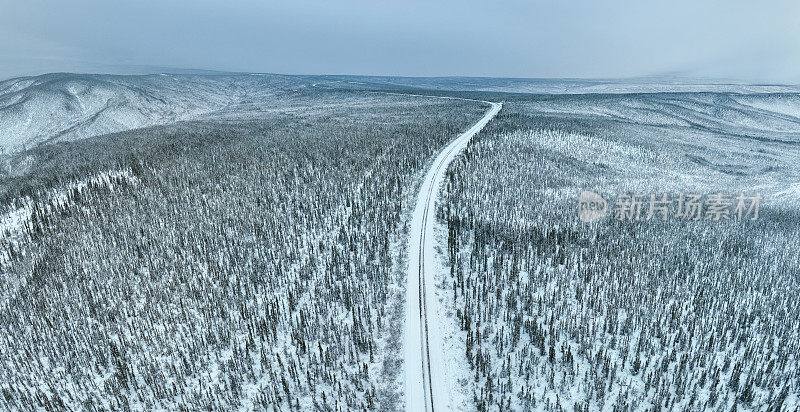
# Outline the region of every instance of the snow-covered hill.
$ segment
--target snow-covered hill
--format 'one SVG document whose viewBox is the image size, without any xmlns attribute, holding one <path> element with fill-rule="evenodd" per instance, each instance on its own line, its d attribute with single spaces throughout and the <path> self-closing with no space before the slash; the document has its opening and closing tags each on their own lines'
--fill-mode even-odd
<svg viewBox="0 0 800 412">
<path fill-rule="evenodd" d="M 326 79 L 346 82 L 353 86 L 371 86 L 380 85 L 384 87 L 405 88 L 412 88 L 424 90 L 514 93 L 560 95 L 565 94 L 618 94 L 641 93 L 738 93 L 748 94 L 761 93 L 799 93 L 800 89 L 797 85 L 775 84 L 751 84 L 739 82 L 673 77 L 659 77 L 624 79 L 559 79 L 537 78 L 496 78 L 474 77 L 405 77 L 373 76 L 325 76 Z"/>
<path fill-rule="evenodd" d="M 213 117 L 217 118 L 246 117 L 287 106 L 281 104 L 281 92 L 293 92 L 293 104 L 299 101 L 297 91 L 312 90 L 306 97 L 316 96 L 320 88 L 390 89 L 403 90 L 424 88 L 431 90 L 477 90 L 543 94 L 558 93 L 583 93 L 600 95 L 622 93 L 672 93 L 689 91 L 722 92 L 731 94 L 729 100 L 723 104 L 714 94 L 698 94 L 693 104 L 711 107 L 713 117 L 719 117 L 720 104 L 729 110 L 724 114 L 741 117 L 737 121 L 753 123 L 743 112 L 771 115 L 776 131 L 790 134 L 796 131 L 800 103 L 793 87 L 673 82 L 660 83 L 657 88 L 645 82 L 515 79 L 415 78 L 340 76 L 220 75 L 161 74 L 138 76 L 96 75 L 56 73 L 32 77 L 21 77 L 0 82 L 0 152 L 14 152 L 46 142 L 75 140 L 98 135 L 179 121 Z M 657 96 L 655 104 L 667 111 L 676 111 L 670 96 Z M 545 101 L 549 111 L 575 110 L 575 107 L 560 107 L 558 102 Z M 654 113 L 646 107 L 642 114 L 651 119 Z M 716 98 L 713 102 L 704 101 L 710 96 Z M 598 97 L 587 102 L 591 103 L 604 98 Z"/>
<path fill-rule="evenodd" d="M 11 152 L 46 142 L 74 140 L 109 133 L 191 119 L 227 108 L 255 94 L 269 93 L 279 87 L 281 76 L 217 76 L 171 75 L 125 76 L 67 74 L 59 73 L 39 76 L 18 78 L 0 82 L 0 151 Z"/>
</svg>

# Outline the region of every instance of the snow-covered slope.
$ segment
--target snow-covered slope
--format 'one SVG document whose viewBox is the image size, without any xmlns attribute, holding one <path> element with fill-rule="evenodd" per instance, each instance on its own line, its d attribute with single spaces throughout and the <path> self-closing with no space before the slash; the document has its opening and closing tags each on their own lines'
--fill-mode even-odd
<svg viewBox="0 0 800 412">
<path fill-rule="evenodd" d="M 798 93 L 800 89 L 797 85 L 771 84 L 750 84 L 739 82 L 722 81 L 710 79 L 699 79 L 672 77 L 663 77 L 620 79 L 558 79 L 536 78 L 496 78 L 474 77 L 395 77 L 373 76 L 327 76 L 326 78 L 372 87 L 412 88 L 428 90 L 455 91 L 473 91 L 509 93 L 544 94 L 617 94 L 640 93 L 697 93 L 702 92 L 725 93 Z"/>
<path fill-rule="evenodd" d="M 10 152 L 45 142 L 73 140 L 114 132 L 190 119 L 226 108 L 250 96 L 251 89 L 263 93 L 274 89 L 275 78 L 266 77 L 240 76 L 151 75 L 143 76 L 82 75 L 78 74 L 48 74 L 42 76 L 18 78 L 0 82 L 0 150 Z"/>
<path fill-rule="evenodd" d="M 338 76 L 224 75 L 156 75 L 134 76 L 96 75 L 56 73 L 32 77 L 23 77 L 0 82 L 0 152 L 13 152 L 45 142 L 74 140 L 109 133 L 184 120 L 213 117 L 217 118 L 246 117 L 283 106 L 278 95 L 282 92 L 292 92 L 295 100 L 306 92 L 308 98 L 314 94 L 312 85 L 324 84 L 357 89 L 409 88 L 435 90 L 481 90 L 485 91 L 546 94 L 558 93 L 599 95 L 586 101 L 590 106 L 609 98 L 601 95 L 624 93 L 653 93 L 653 102 L 660 110 L 679 114 L 702 107 L 700 111 L 716 122 L 722 117 L 747 125 L 753 123 L 752 114 L 770 118 L 771 130 L 786 134 L 795 132 L 800 108 L 796 87 L 712 83 L 677 81 L 654 84 L 644 81 L 613 81 L 462 78 L 418 78 Z M 721 92 L 729 95 L 727 102 L 720 101 L 720 93 L 696 94 L 691 104 L 698 107 L 681 107 L 685 102 L 675 105 L 674 93 L 689 91 Z M 631 111 L 652 121 L 654 113 L 651 107 L 623 107 L 613 115 L 631 116 Z M 548 110 L 587 111 L 592 107 L 561 107 L 558 101 L 545 101 Z M 685 123 L 696 119 L 680 119 Z"/>
</svg>

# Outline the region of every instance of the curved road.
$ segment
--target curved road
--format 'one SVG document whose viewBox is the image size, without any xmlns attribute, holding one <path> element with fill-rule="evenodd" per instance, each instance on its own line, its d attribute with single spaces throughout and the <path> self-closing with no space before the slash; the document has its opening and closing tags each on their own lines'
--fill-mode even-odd
<svg viewBox="0 0 800 412">
<path fill-rule="evenodd" d="M 478 133 L 502 108 L 502 103 L 480 101 L 492 105 L 482 118 L 468 130 L 456 138 L 441 151 L 426 174 L 419 191 L 413 213 L 409 235 L 408 256 L 405 343 L 405 389 L 406 411 L 413 412 L 441 412 L 449 410 L 449 390 L 443 370 L 442 337 L 438 327 L 434 272 L 436 266 L 434 249 L 435 243 L 434 237 L 435 207 L 448 165 L 466 146 L 472 137 Z"/>
</svg>

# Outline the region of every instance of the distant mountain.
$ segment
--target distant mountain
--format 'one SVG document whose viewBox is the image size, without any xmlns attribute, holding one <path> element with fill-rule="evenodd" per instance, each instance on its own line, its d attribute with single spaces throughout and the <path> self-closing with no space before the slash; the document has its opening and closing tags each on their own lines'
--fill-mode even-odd
<svg viewBox="0 0 800 412">
<path fill-rule="evenodd" d="M 728 97 L 695 96 L 696 104 L 708 110 L 708 99 L 714 100 L 713 113 L 705 113 L 699 124 L 724 122 L 767 125 L 768 138 L 796 141 L 800 119 L 800 87 L 784 85 L 752 85 L 681 79 L 588 80 L 574 79 L 520 79 L 455 77 L 423 78 L 367 76 L 295 76 L 267 74 L 192 73 L 188 71 L 181 74 L 119 75 L 72 74 L 58 73 L 0 81 L 0 153 L 14 152 L 43 143 L 74 140 L 104 134 L 185 120 L 257 117 L 265 111 L 291 109 L 303 111 L 305 98 L 311 99 L 315 92 L 327 88 L 366 90 L 413 91 L 427 93 L 435 90 L 443 92 L 476 91 L 503 93 L 568 94 L 669 93 L 686 92 L 722 93 Z M 669 98 L 663 97 L 658 102 L 669 112 L 683 109 L 663 100 Z M 590 108 L 582 107 L 563 107 L 558 110 L 582 112 Z M 628 108 L 621 107 L 621 118 L 630 115 Z M 646 110 L 636 116 L 654 116 L 653 111 Z M 753 116 L 766 118 L 767 122 L 755 122 Z M 291 94 L 291 101 L 282 98 Z"/>
<path fill-rule="evenodd" d="M 603 79 L 509 78 L 467 77 L 393 77 L 371 76 L 323 76 L 327 79 L 347 82 L 353 85 L 383 85 L 389 87 L 407 87 L 431 90 L 470 91 L 541 94 L 600 94 L 702 92 L 731 93 L 800 93 L 800 86 L 779 84 L 751 84 L 735 81 L 725 81 L 698 78 L 664 77 L 651 77 L 624 79 Z"/>
<path fill-rule="evenodd" d="M 254 89 L 261 93 L 272 88 L 274 82 L 262 76 L 155 75 L 133 76 L 67 74 L 60 73 L 18 78 L 0 82 L 0 151 L 11 152 L 46 142 L 74 140 L 102 134 L 196 118 L 231 106 L 250 96 L 248 91 Z"/>
</svg>

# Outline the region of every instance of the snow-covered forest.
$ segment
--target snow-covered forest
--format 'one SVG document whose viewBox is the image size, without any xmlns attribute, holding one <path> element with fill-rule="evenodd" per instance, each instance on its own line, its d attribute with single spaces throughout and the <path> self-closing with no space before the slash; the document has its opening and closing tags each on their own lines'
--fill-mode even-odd
<svg viewBox="0 0 800 412">
<path fill-rule="evenodd" d="M 8 159 L 2 185 L 4 226 L 0 274 L 0 409 L 23 410 L 200 410 L 266 409 L 295 410 L 385 410 L 401 407 L 403 273 L 398 268 L 405 204 L 424 165 L 434 153 L 484 111 L 478 103 L 419 97 L 336 91 L 310 87 L 284 93 L 285 110 L 248 112 L 240 107 L 209 121 L 187 122 L 38 147 Z"/>
<path fill-rule="evenodd" d="M 443 412 L 800 412 L 800 1 L 361 1 L 193 1 L 9 0 L 0 7 L 0 411 Z"/>
<path fill-rule="evenodd" d="M 442 189 L 428 193 L 437 209 L 431 250 L 443 269 L 425 262 L 434 275 L 433 292 L 418 299 L 437 302 L 424 325 L 436 328 L 441 348 L 425 349 L 446 358 L 432 362 L 454 387 L 436 388 L 437 404 L 470 410 L 797 410 L 800 400 L 800 188 L 800 99 L 795 91 L 760 87 L 668 85 L 490 79 L 415 79 L 327 76 L 92 76 L 50 75 L 2 82 L 0 133 L 0 296 L 0 410 L 402 410 L 408 402 L 406 369 L 408 250 L 416 201 L 429 171 L 447 170 Z M 648 215 L 649 196 L 676 200 L 689 193 L 720 201 L 722 195 L 760 197 L 758 213 L 712 219 L 706 204 L 695 221 L 671 209 L 664 218 Z M 579 219 L 577 197 L 587 189 L 608 201 L 607 215 L 589 224 Z M 485 126 L 449 164 L 436 168 L 434 158 L 460 134 L 475 129 L 482 118 Z M 625 196 L 642 198 L 639 220 L 615 213 Z M 486 101 L 503 103 L 498 115 L 489 114 Z M 26 118 L 38 119 L 36 129 L 23 126 Z"/>
<path fill-rule="evenodd" d="M 763 108 L 791 109 L 796 96 L 689 94 L 539 96 L 512 100 L 449 170 L 445 199 L 438 209 L 450 272 L 441 276 L 442 293 L 453 307 L 472 380 L 469 384 L 477 410 L 795 410 L 800 404 L 800 305 L 800 203 L 797 166 L 800 161 L 797 120 Z M 643 194 L 714 193 L 758 192 L 765 198 L 757 220 L 616 219 L 612 214 L 590 225 L 578 219 L 577 198 L 584 188 L 602 194 L 612 206 L 616 196 L 633 193 Z"/>
</svg>

